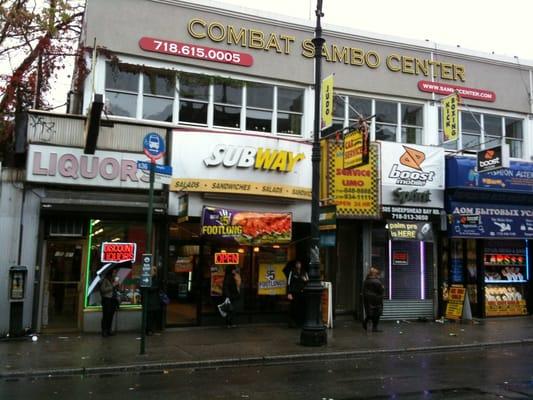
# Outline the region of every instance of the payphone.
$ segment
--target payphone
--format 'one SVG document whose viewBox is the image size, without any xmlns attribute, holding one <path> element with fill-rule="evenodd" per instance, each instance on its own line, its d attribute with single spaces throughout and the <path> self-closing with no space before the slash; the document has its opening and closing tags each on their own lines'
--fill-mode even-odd
<svg viewBox="0 0 533 400">
<path fill-rule="evenodd" d="M 19 336 L 24 334 L 23 325 L 23 312 L 25 295 L 26 293 L 27 267 L 23 266 L 12 266 L 9 270 L 9 289 L 10 313 L 10 321 L 9 330 L 10 336 Z"/>
</svg>

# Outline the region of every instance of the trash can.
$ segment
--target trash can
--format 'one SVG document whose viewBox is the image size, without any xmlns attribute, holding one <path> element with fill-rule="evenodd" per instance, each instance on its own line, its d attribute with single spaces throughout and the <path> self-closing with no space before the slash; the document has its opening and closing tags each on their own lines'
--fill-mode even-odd
<svg viewBox="0 0 533 400">
<path fill-rule="evenodd" d="M 12 266 L 9 270 L 9 295 L 10 307 L 9 330 L 10 336 L 20 336 L 24 335 L 23 322 L 23 315 L 27 269 L 25 266 Z"/>
</svg>

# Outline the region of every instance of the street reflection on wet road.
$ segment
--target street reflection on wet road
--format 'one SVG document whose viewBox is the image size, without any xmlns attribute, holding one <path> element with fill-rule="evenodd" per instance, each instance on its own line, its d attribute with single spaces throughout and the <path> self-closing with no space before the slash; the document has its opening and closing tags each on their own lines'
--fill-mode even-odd
<svg viewBox="0 0 533 400">
<path fill-rule="evenodd" d="M 155 399 L 257 399 L 261 400 L 300 399 L 334 400 L 431 399 L 491 400 L 496 399 L 533 399 L 533 345 L 516 345 L 506 347 L 432 353 L 405 353 L 393 355 L 377 355 L 373 357 L 262 366 L 253 365 L 236 367 L 160 371 L 156 373 L 104 375 L 85 377 L 42 378 L 33 380 L 23 379 L 0 382 L 0 399 L 110 399 L 114 400 Z"/>
</svg>

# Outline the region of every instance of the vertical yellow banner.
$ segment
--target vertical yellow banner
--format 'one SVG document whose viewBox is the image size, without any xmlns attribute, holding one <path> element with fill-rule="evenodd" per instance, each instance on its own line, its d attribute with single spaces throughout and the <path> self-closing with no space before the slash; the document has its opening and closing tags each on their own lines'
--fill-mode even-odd
<svg viewBox="0 0 533 400">
<path fill-rule="evenodd" d="M 332 126 L 333 122 L 333 91 L 334 79 L 333 75 L 329 75 L 329 76 L 323 79 L 322 83 L 321 94 L 322 98 L 321 117 L 322 117 L 321 130 L 326 129 Z"/>
<path fill-rule="evenodd" d="M 453 141 L 458 140 L 458 114 L 459 97 L 456 93 L 446 97 L 441 100 L 442 104 L 443 139 L 444 142 Z"/>
</svg>

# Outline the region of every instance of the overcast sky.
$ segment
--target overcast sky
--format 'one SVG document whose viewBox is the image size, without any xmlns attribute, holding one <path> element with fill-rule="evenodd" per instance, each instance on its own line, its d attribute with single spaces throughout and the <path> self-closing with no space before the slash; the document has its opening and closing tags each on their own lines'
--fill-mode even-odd
<svg viewBox="0 0 533 400">
<path fill-rule="evenodd" d="M 520 61 L 526 59 L 533 63 L 533 0 L 510 0 L 500 1 L 478 0 L 360 0 L 323 0 L 324 23 L 379 33 L 420 40 L 428 40 L 442 44 L 461 47 L 486 53 L 493 53 L 513 57 L 518 56 Z M 220 3 L 228 3 L 244 7 L 265 10 L 274 13 L 287 15 L 308 20 L 312 9 L 312 21 L 315 22 L 314 11 L 316 7 L 316 0 L 216 0 Z"/>
</svg>

